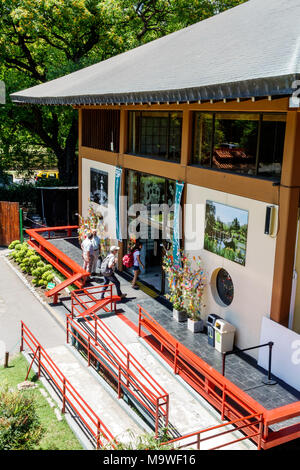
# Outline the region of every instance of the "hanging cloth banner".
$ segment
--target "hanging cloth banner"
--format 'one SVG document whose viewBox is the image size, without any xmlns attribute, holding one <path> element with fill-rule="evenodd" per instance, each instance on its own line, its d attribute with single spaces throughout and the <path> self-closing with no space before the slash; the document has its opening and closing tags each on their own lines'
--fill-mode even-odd
<svg viewBox="0 0 300 470">
<path fill-rule="evenodd" d="M 184 182 L 176 181 L 175 203 L 174 206 L 174 213 L 173 236 L 173 261 L 174 265 L 179 265 L 180 261 L 180 240 L 181 208 L 181 199 L 184 186 Z"/>
<path fill-rule="evenodd" d="M 118 241 L 122 241 L 122 237 L 120 219 L 120 194 L 121 186 L 122 168 L 118 167 L 116 167 L 115 178 L 115 207 L 116 227 L 116 238 Z"/>
</svg>

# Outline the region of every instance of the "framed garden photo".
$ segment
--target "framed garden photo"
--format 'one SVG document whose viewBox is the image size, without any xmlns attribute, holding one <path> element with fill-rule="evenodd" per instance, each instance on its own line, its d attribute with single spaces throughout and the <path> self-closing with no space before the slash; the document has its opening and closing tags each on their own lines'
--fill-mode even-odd
<svg viewBox="0 0 300 470">
<path fill-rule="evenodd" d="M 205 224 L 204 249 L 244 266 L 246 262 L 246 252 L 248 225 L 248 211 L 208 200 L 206 201 Z"/>
</svg>

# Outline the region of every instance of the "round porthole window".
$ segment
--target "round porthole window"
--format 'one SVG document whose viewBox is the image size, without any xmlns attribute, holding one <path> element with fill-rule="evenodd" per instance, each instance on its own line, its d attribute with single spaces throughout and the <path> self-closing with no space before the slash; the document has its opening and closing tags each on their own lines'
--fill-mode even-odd
<svg viewBox="0 0 300 470">
<path fill-rule="evenodd" d="M 216 286 L 217 292 L 221 301 L 227 306 L 228 306 L 232 303 L 234 295 L 234 288 L 233 283 L 231 277 L 227 271 L 222 268 L 218 271 L 216 279 Z"/>
</svg>

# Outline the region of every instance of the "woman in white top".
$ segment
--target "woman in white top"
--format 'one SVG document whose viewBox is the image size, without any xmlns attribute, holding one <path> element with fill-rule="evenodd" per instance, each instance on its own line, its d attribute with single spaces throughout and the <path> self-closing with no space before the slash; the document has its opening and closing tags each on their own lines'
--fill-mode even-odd
<svg viewBox="0 0 300 470">
<path fill-rule="evenodd" d="M 141 242 L 137 242 L 133 249 L 131 251 L 133 255 L 133 266 L 134 276 L 132 282 L 132 286 L 134 289 L 138 289 L 137 285 L 136 287 L 136 282 L 140 273 L 140 267 L 144 270 L 144 266 L 140 259 L 140 253 L 142 248 L 142 244 Z"/>
</svg>

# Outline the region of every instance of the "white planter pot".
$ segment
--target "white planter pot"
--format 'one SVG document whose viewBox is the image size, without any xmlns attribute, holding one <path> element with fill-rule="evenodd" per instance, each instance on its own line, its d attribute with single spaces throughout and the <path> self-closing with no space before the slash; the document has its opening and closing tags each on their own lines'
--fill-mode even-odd
<svg viewBox="0 0 300 470">
<path fill-rule="evenodd" d="M 183 322 L 187 321 L 187 315 L 185 311 L 179 311 L 173 308 L 173 319 L 178 322 Z"/>
<path fill-rule="evenodd" d="M 204 324 L 202 320 L 196 320 L 196 321 L 189 318 L 188 317 L 188 322 L 187 326 L 188 330 L 189 330 L 194 333 L 202 332 L 204 327 Z"/>
</svg>

